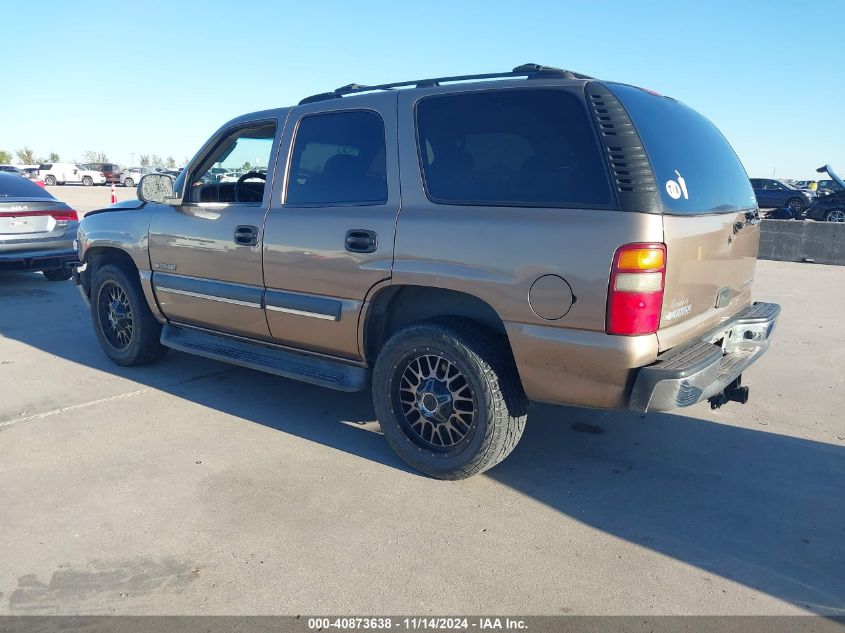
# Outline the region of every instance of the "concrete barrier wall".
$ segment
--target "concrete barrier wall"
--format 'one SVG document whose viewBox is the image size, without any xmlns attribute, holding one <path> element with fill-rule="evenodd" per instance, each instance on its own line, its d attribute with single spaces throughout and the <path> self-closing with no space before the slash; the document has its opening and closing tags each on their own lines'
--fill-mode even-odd
<svg viewBox="0 0 845 633">
<path fill-rule="evenodd" d="M 761 235 L 758 259 L 801 262 L 810 259 L 817 263 L 845 265 L 845 223 L 816 222 L 810 221 L 805 222 L 785 220 L 763 220 L 761 227 Z"/>
</svg>

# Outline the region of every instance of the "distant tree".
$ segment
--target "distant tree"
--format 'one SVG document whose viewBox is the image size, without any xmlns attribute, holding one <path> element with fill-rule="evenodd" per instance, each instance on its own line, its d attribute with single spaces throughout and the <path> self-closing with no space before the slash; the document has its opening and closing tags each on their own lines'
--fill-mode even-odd
<svg viewBox="0 0 845 633">
<path fill-rule="evenodd" d="M 163 160 L 159 155 L 153 154 L 151 157 L 151 163 L 153 166 L 160 167 L 164 165 L 164 161 Z"/>
<path fill-rule="evenodd" d="M 17 156 L 20 164 L 34 164 L 41 161 L 36 161 L 35 155 L 33 150 L 30 147 L 26 146 L 16 151 Z"/>
<path fill-rule="evenodd" d="M 98 152 L 87 150 L 83 154 L 83 158 L 86 163 L 101 163 L 110 162 L 105 152 Z"/>
<path fill-rule="evenodd" d="M 148 166 L 151 164 L 150 160 L 150 156 L 146 154 L 141 154 L 140 157 L 140 165 L 143 166 Z"/>
<path fill-rule="evenodd" d="M 47 162 L 55 163 L 60 161 L 60 155 L 54 152 L 49 153 L 49 158 Z"/>
<path fill-rule="evenodd" d="M 4 164 L 8 164 L 12 162 L 12 154 L 4 150 L 0 150 L 0 163 Z"/>
<path fill-rule="evenodd" d="M 242 168 L 243 170 L 248 171 L 251 167 L 251 165 L 249 161 L 247 161 L 243 164 Z"/>
<path fill-rule="evenodd" d="M 172 155 L 167 157 L 166 162 L 166 167 L 169 168 L 176 168 L 176 162 Z"/>
</svg>

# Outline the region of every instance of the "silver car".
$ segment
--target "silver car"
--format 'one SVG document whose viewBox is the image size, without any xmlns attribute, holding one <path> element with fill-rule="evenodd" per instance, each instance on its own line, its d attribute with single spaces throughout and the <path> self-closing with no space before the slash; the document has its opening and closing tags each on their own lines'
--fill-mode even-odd
<svg viewBox="0 0 845 633">
<path fill-rule="evenodd" d="M 48 280 L 57 281 L 70 279 L 76 259 L 73 243 L 77 233 L 78 219 L 76 211 L 54 197 L 43 188 L 26 179 L 10 174 L 0 173 L 0 271 L 41 271 Z"/>
</svg>

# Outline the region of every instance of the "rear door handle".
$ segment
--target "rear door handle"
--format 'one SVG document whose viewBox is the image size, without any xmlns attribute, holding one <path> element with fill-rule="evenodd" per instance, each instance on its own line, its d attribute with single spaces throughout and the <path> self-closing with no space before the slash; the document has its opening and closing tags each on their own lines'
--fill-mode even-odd
<svg viewBox="0 0 845 633">
<path fill-rule="evenodd" d="M 378 246 L 378 237 L 375 231 L 360 229 L 356 229 L 347 231 L 345 241 L 345 247 L 347 251 L 359 253 L 371 253 L 377 250 Z"/>
<path fill-rule="evenodd" d="M 257 244 L 258 240 L 258 227 L 249 225 L 240 225 L 236 227 L 234 234 L 234 242 L 239 245 L 253 246 Z"/>
</svg>

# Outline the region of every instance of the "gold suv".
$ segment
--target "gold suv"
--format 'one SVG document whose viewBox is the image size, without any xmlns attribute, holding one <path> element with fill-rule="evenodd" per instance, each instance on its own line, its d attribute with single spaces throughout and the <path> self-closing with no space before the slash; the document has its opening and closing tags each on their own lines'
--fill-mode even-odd
<svg viewBox="0 0 845 633">
<path fill-rule="evenodd" d="M 759 237 L 758 205 L 743 166 L 725 139 L 707 119 L 668 96 L 555 68 L 526 64 L 510 72 L 418 80 L 378 86 L 351 85 L 301 100 L 299 105 L 244 115 L 218 129 L 175 181 L 163 174 L 145 175 L 138 188 L 139 199 L 87 215 L 79 228 L 77 281 L 90 304 L 94 328 L 105 353 L 121 366 L 151 362 L 170 348 L 340 390 L 372 389 L 378 421 L 389 444 L 409 465 L 438 478 L 463 478 L 489 469 L 508 455 L 522 435 L 530 400 L 608 409 L 667 410 L 709 400 L 712 406 L 748 399 L 740 374 L 767 349 L 780 307 L 751 301 Z"/>
</svg>

